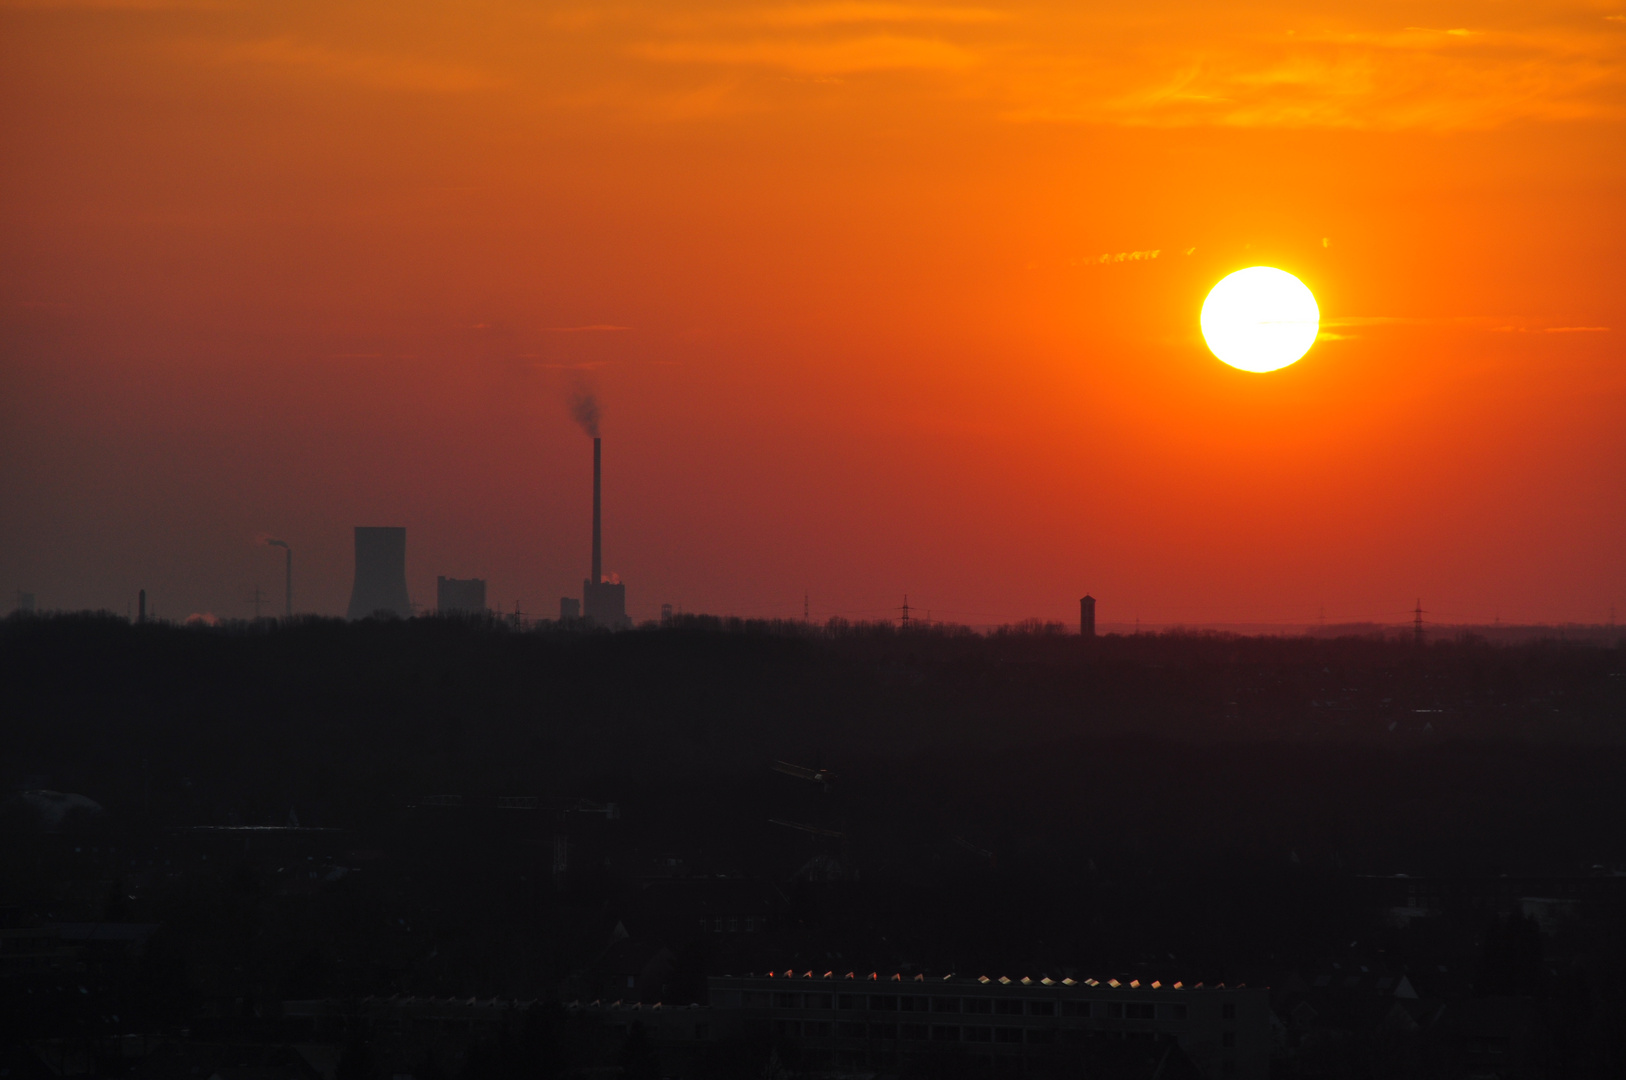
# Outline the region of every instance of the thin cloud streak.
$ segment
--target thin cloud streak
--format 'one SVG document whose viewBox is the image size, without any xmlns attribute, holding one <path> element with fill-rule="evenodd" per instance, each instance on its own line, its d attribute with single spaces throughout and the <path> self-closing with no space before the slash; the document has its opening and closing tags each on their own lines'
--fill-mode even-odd
<svg viewBox="0 0 1626 1080">
<path fill-rule="evenodd" d="M 505 81 L 480 68 L 382 53 L 338 49 L 286 36 L 239 42 L 192 42 L 191 49 L 217 65 L 258 65 L 266 69 L 295 70 L 384 90 L 442 93 L 462 93 L 493 89 L 505 85 Z"/>
<path fill-rule="evenodd" d="M 876 35 L 862 38 L 827 42 L 764 40 L 738 42 L 702 40 L 642 43 L 633 47 L 634 54 L 653 60 L 677 63 L 779 68 L 800 74 L 851 74 L 863 72 L 918 70 L 958 70 L 978 64 L 978 56 L 958 46 L 938 40 L 890 35 Z"/>
<path fill-rule="evenodd" d="M 747 12 L 739 17 L 740 21 L 769 25 L 799 27 L 816 27 L 870 23 L 894 23 L 927 22 L 957 24 L 976 24 L 1002 21 L 1012 17 L 1010 13 L 981 8 L 890 3 L 844 2 L 784 6 Z"/>
</svg>

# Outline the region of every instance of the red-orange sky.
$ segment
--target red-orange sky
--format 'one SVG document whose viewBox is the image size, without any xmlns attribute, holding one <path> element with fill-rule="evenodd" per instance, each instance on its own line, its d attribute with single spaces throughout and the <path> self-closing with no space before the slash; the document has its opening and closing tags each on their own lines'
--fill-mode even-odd
<svg viewBox="0 0 1626 1080">
<path fill-rule="evenodd" d="M 281 557 L 257 536 L 292 542 L 299 609 L 340 614 L 348 598 L 353 524 L 407 525 L 413 599 L 432 605 L 435 574 L 487 577 L 494 605 L 550 615 L 587 573 L 590 446 L 566 411 L 571 392 L 590 387 L 604 404 L 607 569 L 621 574 L 635 618 L 669 601 L 687 610 L 782 615 L 881 617 L 902 601 L 956 622 L 1075 618 L 1078 595 L 1096 594 L 1103 623 L 1400 621 L 1418 596 L 1439 621 L 1605 621 L 1626 582 L 1626 1 L 1561 3 L 830 2 L 356 3 L 44 1 L 0 4 L 0 588 L 34 590 L 43 608 L 125 607 L 144 586 L 160 614 L 245 616 L 253 587 L 279 594 Z M 1232 371 L 1207 353 L 1196 328 L 1202 296 L 1226 272 L 1259 263 L 1293 271 L 1318 295 L 1324 335 L 1302 362 L 1269 376 Z"/>
</svg>

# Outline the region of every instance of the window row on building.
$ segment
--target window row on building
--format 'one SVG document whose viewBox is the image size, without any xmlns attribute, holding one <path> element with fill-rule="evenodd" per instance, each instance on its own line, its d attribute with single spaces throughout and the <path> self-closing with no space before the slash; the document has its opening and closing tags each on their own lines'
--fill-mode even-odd
<svg viewBox="0 0 1626 1080">
<path fill-rule="evenodd" d="M 746 991 L 740 1005 L 746 1008 L 953 1014 L 957 1013 L 1013 1016 L 1136 1019 L 1180 1021 L 1187 1019 L 1188 1007 L 1182 1003 L 1070 1000 L 1057 1001 L 1008 997 L 969 997 L 869 994 L 844 994 Z"/>
<path fill-rule="evenodd" d="M 999 1027 L 984 1025 L 954 1025 L 911 1023 L 880 1023 L 857 1021 L 813 1021 L 779 1020 L 774 1022 L 774 1034 L 789 1038 L 869 1040 L 953 1043 L 1048 1044 L 1055 1041 L 1058 1033 L 1056 1028 Z"/>
</svg>

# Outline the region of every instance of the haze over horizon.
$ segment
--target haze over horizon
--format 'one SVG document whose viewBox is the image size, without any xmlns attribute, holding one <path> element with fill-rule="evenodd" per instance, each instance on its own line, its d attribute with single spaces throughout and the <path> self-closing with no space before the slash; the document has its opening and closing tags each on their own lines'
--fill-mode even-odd
<svg viewBox="0 0 1626 1080">
<path fill-rule="evenodd" d="M 1102 625 L 1402 623 L 1418 595 L 1435 623 L 1604 623 L 1626 598 L 1626 289 L 1626 8 L 1618 4 L 1197 5 L 819 3 L 354 5 L 173 0 L 0 3 L 4 140 L 0 198 L 0 591 L 31 590 L 44 608 L 122 610 L 145 587 L 163 615 L 247 616 L 254 586 L 280 598 L 282 558 L 266 534 L 292 544 L 297 610 L 339 615 L 349 597 L 353 525 L 405 525 L 412 596 L 432 604 L 435 575 L 487 578 L 492 607 L 551 616 L 587 575 L 591 445 L 571 415 L 572 396 L 590 390 L 603 406 L 606 570 L 619 574 L 637 620 L 670 602 L 692 612 L 792 617 L 886 618 L 901 603 L 956 623 L 1076 619 L 1079 594 L 1098 596 Z M 1256 263 L 1289 269 L 1314 291 L 1322 334 L 1303 361 L 1264 376 L 1226 369 L 1202 345 L 1196 311 L 1217 279 Z"/>
</svg>

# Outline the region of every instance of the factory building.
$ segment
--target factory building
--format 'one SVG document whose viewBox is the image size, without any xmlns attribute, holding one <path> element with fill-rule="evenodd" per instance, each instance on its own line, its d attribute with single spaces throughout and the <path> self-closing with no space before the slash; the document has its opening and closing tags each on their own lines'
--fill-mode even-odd
<svg viewBox="0 0 1626 1080">
<path fill-rule="evenodd" d="M 713 1020 L 728 1019 L 740 1032 L 794 1040 L 801 1048 L 803 1065 L 833 1069 L 896 1069 L 902 1059 L 951 1053 L 998 1076 L 1024 1074 L 1033 1064 L 1077 1058 L 1082 1064 L 1136 1050 L 1182 1058 L 1204 1077 L 1265 1078 L 1269 1071 L 1271 1016 L 1266 988 L 1081 980 L 783 971 L 761 976 L 713 976 L 707 980 Z"/>
<path fill-rule="evenodd" d="M 355 528 L 355 575 L 347 616 L 352 621 L 384 614 L 410 619 L 412 612 L 405 576 L 406 529 L 402 527 L 359 527 Z"/>
<path fill-rule="evenodd" d="M 437 611 L 441 614 L 483 614 L 487 613 L 486 598 L 486 581 L 482 579 L 457 579 L 438 576 L 437 581 Z"/>
<path fill-rule="evenodd" d="M 591 625 L 615 629 L 630 628 L 630 621 L 625 612 L 625 586 L 618 582 L 595 582 L 584 581 L 583 611 L 586 619 Z"/>
<path fill-rule="evenodd" d="M 570 1015 L 594 1022 L 586 1030 L 604 1035 L 600 1054 L 616 1054 L 635 1025 L 643 1029 L 673 1073 L 693 1073 L 710 1043 L 727 1042 L 792 1047 L 800 1075 L 893 1074 L 919 1067 L 966 1077 L 1083 1076 L 1159 1077 L 1163 1080 L 1264 1080 L 1269 1071 L 1272 1025 L 1267 989 L 1087 981 L 785 971 L 756 976 L 711 976 L 707 1004 L 649 1001 L 634 984 L 594 1000 L 573 1000 L 564 1006 Z M 397 997 L 283 1002 L 282 1013 L 306 1039 L 341 1038 L 358 1020 L 377 1035 L 444 1029 L 495 1034 L 533 1002 L 496 999 Z"/>
</svg>

